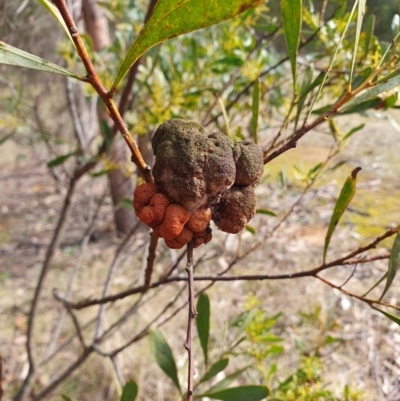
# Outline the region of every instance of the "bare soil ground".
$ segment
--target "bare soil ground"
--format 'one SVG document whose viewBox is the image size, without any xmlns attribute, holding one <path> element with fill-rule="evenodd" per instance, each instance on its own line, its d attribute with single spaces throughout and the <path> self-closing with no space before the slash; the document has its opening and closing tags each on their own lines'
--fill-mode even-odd
<svg viewBox="0 0 400 401">
<path fill-rule="evenodd" d="M 196 250 L 195 258 L 200 261 L 195 274 L 216 274 L 258 241 L 263 244 L 234 266 L 229 274 L 275 274 L 305 270 L 320 265 L 324 238 L 334 200 L 351 169 L 359 165 L 363 167 L 358 184 L 358 192 L 340 227 L 334 235 L 328 261 L 366 243 L 400 220 L 400 191 L 399 134 L 387 120 L 379 120 L 371 116 L 365 129 L 359 132 L 340 158 L 346 162 L 340 169 L 328 174 L 306 195 L 290 216 L 272 236 L 270 231 L 300 195 L 302 186 L 294 177 L 293 164 L 309 167 L 324 159 L 331 145 L 326 129 L 314 133 L 297 148 L 267 166 L 265 182 L 257 189 L 258 207 L 273 210 L 279 217 L 259 215 L 251 222 L 257 234 L 246 232 L 238 236 L 225 235 L 215 230 L 213 242 Z M 285 353 L 279 359 L 280 374 L 292 372 L 298 365 L 298 343 L 302 343 L 307 352 L 318 349 L 328 335 L 343 341 L 322 349 L 321 356 L 324 363 L 324 381 L 339 394 L 346 384 L 361 391 L 363 400 L 400 401 L 400 328 L 366 305 L 339 292 L 312 278 L 294 280 L 216 283 L 208 291 L 212 306 L 212 343 L 216 351 L 223 347 L 223 334 L 228 320 L 243 311 L 249 295 L 259 298 L 261 308 L 271 315 L 283 311 L 277 331 L 284 339 Z M 27 314 L 45 254 L 56 224 L 65 189 L 58 189 L 44 164 L 32 158 L 19 162 L 9 148 L 4 145 L 0 148 L 3 160 L 0 175 L 0 347 L 3 360 L 4 400 L 11 399 L 27 371 L 26 340 Z M 117 249 L 124 239 L 115 235 L 110 201 L 105 195 L 107 191 L 106 179 L 100 178 L 94 180 L 87 177 L 80 183 L 61 243 L 57 249 L 40 303 L 34 334 L 35 351 L 38 362 L 49 356 L 62 344 L 66 344 L 41 370 L 35 386 L 43 388 L 76 359 L 81 349 L 72 323 L 52 294 L 54 287 L 64 294 L 73 275 L 72 291 L 68 298 L 75 301 L 100 296 Z M 131 345 L 114 360 L 117 370 L 109 359 L 94 354 L 45 400 L 59 400 L 61 392 L 76 400 L 117 400 L 118 374 L 137 380 L 141 390 L 139 400 L 178 400 L 165 376 L 156 366 L 149 353 L 147 340 L 143 339 Z M 105 312 L 103 328 L 107 328 L 138 301 L 141 309 L 114 331 L 102 345 L 103 351 L 124 345 L 176 296 L 174 308 L 165 313 L 166 317 L 186 302 L 185 283 L 175 283 L 141 297 L 135 295 L 113 303 Z M 141 229 L 128 243 L 116 260 L 109 293 L 116 293 L 142 282 L 148 238 L 147 230 Z M 184 384 L 186 356 L 183 346 L 187 313 L 183 308 L 161 328 L 176 356 L 181 378 Z M 358 266 L 345 289 L 363 295 L 384 273 L 388 263 L 384 260 Z M 159 278 L 180 254 L 167 250 L 163 244 L 159 247 L 154 276 Z M 353 265 L 325 271 L 324 277 L 338 284 L 343 283 L 352 273 Z M 81 326 L 97 317 L 98 306 L 76 312 Z M 389 303 L 400 305 L 399 293 L 400 287 L 397 279 L 386 298 Z M 84 233 L 98 206 L 99 212 L 87 244 L 82 244 Z M 288 178 L 286 189 L 277 185 L 277 175 L 285 164 Z M 81 332 L 87 341 L 93 337 L 95 327 L 89 325 Z M 352 119 L 338 120 L 345 130 L 357 124 Z M 372 254 L 386 253 L 391 240 L 379 246 Z M 56 342 L 53 333 L 59 322 L 63 322 Z M 197 365 L 201 371 L 201 354 L 199 350 L 196 355 Z M 184 276 L 184 259 L 176 272 Z M 198 289 L 206 283 L 196 283 Z"/>
</svg>

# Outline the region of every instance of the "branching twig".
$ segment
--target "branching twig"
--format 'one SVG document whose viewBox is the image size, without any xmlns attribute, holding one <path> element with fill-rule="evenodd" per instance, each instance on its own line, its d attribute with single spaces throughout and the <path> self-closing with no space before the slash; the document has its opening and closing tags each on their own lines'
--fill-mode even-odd
<svg viewBox="0 0 400 401">
<path fill-rule="evenodd" d="M 71 205 L 76 183 L 75 176 L 70 181 L 69 187 L 64 202 L 53 237 L 47 251 L 46 255 L 35 290 L 34 296 L 32 301 L 28 319 L 27 339 L 26 348 L 28 357 L 29 367 L 28 373 L 21 387 L 14 400 L 17 401 L 22 401 L 29 390 L 33 379 L 36 373 L 36 364 L 33 347 L 34 323 L 38 305 L 44 284 L 45 279 L 51 263 L 53 255 L 58 245 L 62 232 L 64 228 Z"/>
</svg>

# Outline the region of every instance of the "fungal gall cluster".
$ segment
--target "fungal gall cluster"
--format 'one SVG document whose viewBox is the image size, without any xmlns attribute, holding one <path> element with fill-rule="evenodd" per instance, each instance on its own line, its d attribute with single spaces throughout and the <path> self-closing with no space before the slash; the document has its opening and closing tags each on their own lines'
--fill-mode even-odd
<svg viewBox="0 0 400 401">
<path fill-rule="evenodd" d="M 156 160 L 153 170 L 155 184 L 144 183 L 135 190 L 133 204 L 137 215 L 140 220 L 151 227 L 158 236 L 162 237 L 170 248 L 177 249 L 181 248 L 193 239 L 195 248 L 211 240 L 210 220 L 213 220 L 218 228 L 228 233 L 237 233 L 243 229 L 255 213 L 256 201 L 254 187 L 259 183 L 263 170 L 263 150 L 257 145 L 247 141 L 235 142 L 221 133 L 207 133 L 202 126 L 194 122 L 180 119 L 172 119 L 162 124 L 155 133 L 152 140 L 152 145 Z"/>
</svg>

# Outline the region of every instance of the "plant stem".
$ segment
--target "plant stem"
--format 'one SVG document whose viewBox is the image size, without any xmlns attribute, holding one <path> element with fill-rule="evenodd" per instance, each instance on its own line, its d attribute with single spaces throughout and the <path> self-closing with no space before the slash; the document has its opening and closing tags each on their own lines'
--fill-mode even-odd
<svg viewBox="0 0 400 401">
<path fill-rule="evenodd" d="M 104 103 L 111 118 L 122 135 L 132 154 L 132 161 L 136 164 L 147 183 L 148 182 L 153 182 L 153 178 L 151 174 L 151 169 L 145 162 L 140 152 L 136 142 L 133 138 L 123 120 L 113 99 L 113 95 L 109 93 L 103 85 L 97 73 L 75 24 L 72 16 L 69 10 L 65 0 L 52 0 L 60 12 L 75 45 L 78 53 L 86 69 L 88 82 L 92 85 Z"/>
<path fill-rule="evenodd" d="M 193 274 L 193 240 L 187 246 L 187 264 L 186 269 L 188 276 L 189 303 L 188 308 L 188 318 L 187 335 L 186 340 L 184 344 L 185 349 L 188 351 L 188 382 L 187 401 L 193 401 L 193 377 L 194 373 L 193 358 L 193 326 L 194 320 L 198 314 L 195 305 L 194 283 Z"/>
</svg>

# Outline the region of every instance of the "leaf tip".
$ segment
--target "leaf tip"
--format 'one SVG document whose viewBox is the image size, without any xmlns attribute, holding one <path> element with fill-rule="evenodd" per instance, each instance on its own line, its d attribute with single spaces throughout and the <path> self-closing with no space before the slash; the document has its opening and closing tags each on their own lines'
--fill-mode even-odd
<svg viewBox="0 0 400 401">
<path fill-rule="evenodd" d="M 351 177 L 354 179 L 356 179 L 357 175 L 362 169 L 361 167 L 358 167 L 354 169 L 351 173 Z"/>
</svg>

